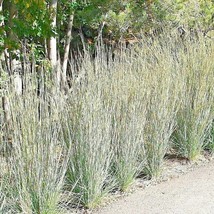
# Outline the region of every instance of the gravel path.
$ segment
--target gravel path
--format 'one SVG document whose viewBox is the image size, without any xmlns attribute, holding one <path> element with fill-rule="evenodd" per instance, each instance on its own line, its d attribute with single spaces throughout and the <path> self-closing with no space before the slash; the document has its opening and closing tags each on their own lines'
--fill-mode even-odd
<svg viewBox="0 0 214 214">
<path fill-rule="evenodd" d="M 134 193 L 126 197 L 119 199 L 119 200 L 96 212 L 92 212 L 95 214 L 214 214 L 214 161 L 212 161 L 206 165 L 179 177 L 159 184 L 145 189 L 139 189 Z"/>
</svg>

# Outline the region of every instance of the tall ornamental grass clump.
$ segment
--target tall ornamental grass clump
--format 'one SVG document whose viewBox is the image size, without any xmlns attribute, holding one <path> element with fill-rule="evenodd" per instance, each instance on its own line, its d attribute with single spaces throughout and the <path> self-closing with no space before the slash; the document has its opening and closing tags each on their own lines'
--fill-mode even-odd
<svg viewBox="0 0 214 214">
<path fill-rule="evenodd" d="M 37 80 L 35 76 L 31 74 L 30 79 L 27 75 L 28 82 L 26 82 L 26 90 L 24 90 L 22 95 L 17 95 L 13 87 L 8 87 L 8 94 L 7 94 L 9 106 L 11 121 L 8 125 L 8 133 L 4 133 L 4 135 L 11 139 L 11 144 L 10 153 L 7 154 L 8 172 L 10 176 L 7 180 L 8 184 L 6 191 L 7 195 L 10 193 L 11 197 L 15 202 L 15 213 L 38 213 L 47 214 L 60 213 L 59 206 L 61 195 L 61 191 L 64 184 L 64 178 L 67 167 L 67 159 L 69 151 L 64 142 L 60 118 L 61 113 L 57 104 L 57 97 L 47 91 L 38 96 L 37 91 Z"/>
<path fill-rule="evenodd" d="M 1 168 L 0 177 L 0 213 L 5 214 L 21 213 L 20 212 L 20 208 L 18 205 L 18 196 L 14 182 L 14 178 L 12 173 L 11 172 L 11 165 L 6 161 L 6 157 L 1 157 L 0 160 L 0 170 Z"/>
<path fill-rule="evenodd" d="M 4 209 L 4 208 L 5 204 L 4 206 L 5 202 L 5 197 L 2 190 L 2 185 L 1 183 L 0 190 L 0 212 L 2 213 Z"/>
<path fill-rule="evenodd" d="M 8 205 L 6 199 L 7 201 L 6 194 L 6 189 L 5 191 L 6 187 L 5 188 L 6 184 L 5 186 L 4 181 L 7 177 L 5 173 L 6 172 L 1 172 L 0 175 L 1 178 L 0 183 L 0 213 L 6 213 L 6 206 Z M 1 158 L 0 161 L 0 167 L 1 171 L 5 170 L 5 166 L 3 158 Z"/>
<path fill-rule="evenodd" d="M 184 86 L 181 91 L 180 98 L 182 102 L 177 115 L 177 124 L 176 129 L 173 135 L 174 143 L 175 147 L 177 150 L 178 154 L 191 160 L 196 159 L 200 154 L 203 148 L 205 140 L 211 127 L 213 119 L 214 86 L 213 84 L 214 76 L 214 63 L 213 59 L 214 55 L 214 46 L 212 42 L 200 37 L 196 40 L 185 41 L 183 50 L 179 53 L 180 63 L 180 75 L 184 82 Z"/>
<path fill-rule="evenodd" d="M 144 142 L 142 146 L 143 155 L 145 156 L 146 160 L 144 169 L 144 173 L 152 177 L 157 177 L 160 173 L 162 169 L 163 161 L 170 144 L 170 138 L 173 131 L 175 127 L 175 119 L 179 104 L 179 100 L 178 93 L 181 86 L 181 81 L 177 78 L 179 78 L 177 69 L 177 65 L 172 54 L 175 44 L 172 39 L 161 38 L 160 40 L 156 40 L 151 44 L 144 45 L 144 50 L 142 50 L 143 67 L 142 72 L 147 73 L 144 77 L 145 87 L 149 94 L 146 107 L 147 108 L 146 117 L 146 122 L 144 132 Z"/>
<path fill-rule="evenodd" d="M 73 187 L 74 196 L 77 198 L 76 203 L 86 206 L 84 207 L 92 208 L 98 205 L 106 194 L 109 192 L 112 186 L 112 179 L 109 173 L 109 167 L 112 160 L 112 152 L 110 147 L 111 139 L 111 126 L 112 118 L 111 114 L 114 108 L 110 105 L 109 96 L 106 92 L 106 88 L 108 88 L 108 84 L 105 70 L 102 69 L 101 64 L 99 64 L 101 70 L 95 70 L 94 64 L 87 58 L 81 68 L 80 75 L 81 79 L 74 80 L 72 93 L 68 97 L 69 114 L 67 119 L 69 122 L 69 132 L 74 134 L 73 140 L 69 143 L 72 147 L 67 173 L 67 187 Z"/>
<path fill-rule="evenodd" d="M 44 70 L 36 73 L 34 69 L 40 70 L 41 66 L 24 72 L 22 93 L 18 94 L 14 87 L 12 76 L 9 82 L 1 76 L 1 95 L 7 103 L 7 112 L 0 111 L 0 175 L 0 213 L 39 213 L 44 214 L 65 213 L 65 206 L 93 208 L 100 204 L 104 196 L 116 190 L 126 191 L 137 176 L 145 174 L 152 178 L 160 175 L 164 161 L 164 157 L 171 147 L 180 155 L 192 160 L 198 156 L 204 147 L 213 151 L 213 119 L 214 87 L 213 83 L 214 75 L 214 46 L 212 41 L 200 36 L 196 38 L 179 38 L 173 34 L 163 33 L 160 37 L 147 39 L 136 45 L 109 49 L 99 44 L 93 57 L 86 51 L 77 59 L 71 59 L 72 77 L 68 85 L 63 86 L 63 92 L 53 84 L 52 73 Z"/>
<path fill-rule="evenodd" d="M 210 152 L 212 154 L 214 154 L 214 125 L 212 121 L 212 124 L 208 131 L 208 133 L 204 143 L 204 148 Z"/>
<path fill-rule="evenodd" d="M 11 167 L 9 163 L 6 163 L 6 159 L 5 157 L 1 157 L 0 160 L 0 170 L 1 168 L 0 177 L 0 213 L 3 214 L 7 214 L 20 213 L 20 208 L 18 205 L 18 195 L 16 187 L 15 187 L 13 174 L 12 174 L 10 169 Z"/>
<path fill-rule="evenodd" d="M 142 172 L 144 162 L 144 158 L 142 155 L 142 146 L 144 139 L 144 129 L 146 121 L 146 105 L 148 98 L 148 93 L 143 81 L 140 77 L 143 73 L 139 74 L 133 67 L 137 67 L 135 58 L 133 58 L 133 52 L 128 51 L 122 56 L 118 57 L 117 62 L 119 66 L 112 69 L 111 74 L 109 95 L 111 100 L 111 104 L 113 108 L 112 116 L 111 147 L 113 151 L 113 157 L 111 167 L 116 184 L 116 188 L 117 188 L 123 191 L 127 190 L 137 176 Z"/>
</svg>

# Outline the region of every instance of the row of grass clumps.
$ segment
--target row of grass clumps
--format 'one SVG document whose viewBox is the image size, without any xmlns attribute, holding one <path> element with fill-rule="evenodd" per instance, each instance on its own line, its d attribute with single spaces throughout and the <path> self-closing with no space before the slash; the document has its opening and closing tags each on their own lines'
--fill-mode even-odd
<svg viewBox="0 0 214 214">
<path fill-rule="evenodd" d="M 10 120 L 5 124 L 1 123 L 0 200 L 0 213 L 66 213 L 66 208 L 82 206 L 89 208 L 93 208 L 99 205 L 105 196 L 115 190 L 126 191 L 134 181 L 136 177 L 142 174 L 152 177 L 158 177 L 161 173 L 165 155 L 173 148 L 177 155 L 194 160 L 201 154 L 204 148 L 214 151 L 213 131 L 214 75 L 214 42 L 203 37 L 195 39 L 190 38 L 182 39 L 165 35 L 151 42 L 146 40 L 136 46 L 115 50 L 113 59 L 111 52 L 105 51 L 103 47 L 97 49 L 97 55 L 93 60 L 87 52 L 78 67 L 78 72 L 74 72 L 70 90 L 66 95 L 55 88 L 48 73 L 44 72 L 39 76 L 25 70 L 23 95 L 17 95 L 13 85 L 13 78 L 8 82 L 3 81 L 1 89 L 2 96 L 7 100 Z M 2 110 L 2 121 L 5 114 Z M 38 82 L 40 88 L 38 96 Z"/>
</svg>

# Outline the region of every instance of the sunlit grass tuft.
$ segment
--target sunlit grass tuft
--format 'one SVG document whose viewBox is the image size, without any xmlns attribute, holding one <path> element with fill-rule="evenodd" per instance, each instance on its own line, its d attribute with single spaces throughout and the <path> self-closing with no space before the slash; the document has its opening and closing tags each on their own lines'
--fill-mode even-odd
<svg viewBox="0 0 214 214">
<path fill-rule="evenodd" d="M 213 83 L 214 75 L 214 64 L 212 58 L 214 57 L 213 53 L 213 44 L 208 41 L 204 41 L 201 37 L 199 40 L 188 43 L 185 44 L 186 48 L 180 56 L 180 74 L 183 79 L 183 87 L 180 94 L 181 106 L 178 112 L 177 117 L 177 124 L 176 129 L 174 133 L 174 143 L 177 150 L 180 155 L 189 159 L 189 160 L 193 160 L 197 158 L 201 153 L 203 149 L 204 142 L 212 124 L 213 118 L 213 109 L 214 95 L 213 97 L 214 89 Z"/>
</svg>

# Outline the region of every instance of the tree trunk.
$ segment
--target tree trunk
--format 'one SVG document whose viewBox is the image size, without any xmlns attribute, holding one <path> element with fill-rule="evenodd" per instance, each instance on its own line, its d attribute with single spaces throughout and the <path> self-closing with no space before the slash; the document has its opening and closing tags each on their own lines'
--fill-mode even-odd
<svg viewBox="0 0 214 214">
<path fill-rule="evenodd" d="M 10 113 L 9 113 L 10 111 L 8 99 L 6 95 L 2 96 L 2 106 L 4 117 L 4 131 L 6 131 L 7 132 L 9 127 L 10 117 Z M 0 12 L 3 12 L 3 0 L 0 0 Z M 8 61 L 9 54 L 8 54 L 5 49 L 5 53 L 4 55 L 5 61 Z M 3 20 L 0 24 L 0 27 L 4 25 L 4 24 Z M 9 70 L 11 69 L 8 65 L 8 73 L 10 73 Z M 6 2 L 9 3 L 11 2 Z M 9 36 L 9 31 L 8 34 Z"/>
<path fill-rule="evenodd" d="M 53 71 L 54 69 L 56 81 L 57 87 L 58 89 L 60 86 L 60 72 L 59 65 L 57 59 L 57 39 L 55 34 L 53 37 L 52 35 L 49 41 L 49 57 L 51 64 Z M 58 0 L 51 0 L 50 5 L 50 9 L 49 7 L 51 14 L 51 27 L 52 29 L 56 29 L 57 10 Z"/>
<path fill-rule="evenodd" d="M 67 71 L 68 60 L 70 48 L 70 45 L 72 37 L 72 31 L 74 15 L 73 12 L 69 17 L 68 26 L 67 30 L 65 46 L 64 51 L 64 55 L 62 67 L 62 79 L 64 85 L 66 83 Z"/>
</svg>

